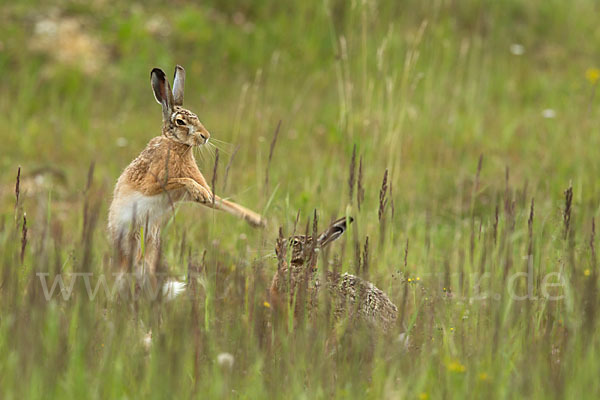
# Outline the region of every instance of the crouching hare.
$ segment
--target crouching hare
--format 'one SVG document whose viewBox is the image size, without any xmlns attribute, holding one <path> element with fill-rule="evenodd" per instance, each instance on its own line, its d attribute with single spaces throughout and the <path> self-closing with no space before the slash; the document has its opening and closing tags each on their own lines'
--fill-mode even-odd
<svg viewBox="0 0 600 400">
<path fill-rule="evenodd" d="M 160 240 L 160 231 L 165 218 L 173 209 L 174 204 L 181 201 L 192 201 L 211 208 L 225 211 L 245 220 L 253 226 L 260 227 L 265 226 L 265 220 L 258 214 L 239 205 L 214 195 L 206 180 L 198 168 L 193 153 L 193 147 L 205 145 L 209 140 L 210 134 L 194 113 L 183 107 L 185 72 L 181 66 L 176 65 L 172 91 L 164 72 L 156 67 L 151 72 L 151 84 L 156 101 L 162 106 L 162 135 L 153 138 L 139 156 L 129 164 L 118 179 L 109 211 L 108 229 L 118 255 L 121 272 L 125 272 L 130 262 L 152 278 L 159 258 Z M 142 255 L 142 239 L 145 244 L 144 251 Z"/>
<path fill-rule="evenodd" d="M 341 274 L 328 270 L 321 283 L 322 275 L 317 271 L 315 251 L 321 250 L 337 239 L 346 231 L 347 221 L 345 217 L 334 222 L 316 238 L 315 244 L 311 235 L 299 235 L 293 236 L 286 240 L 279 239 L 276 246 L 276 251 L 279 261 L 278 269 L 272 281 L 270 292 L 271 301 L 276 309 L 287 307 L 286 300 L 292 305 L 297 295 L 304 289 L 306 294 L 305 303 L 308 308 L 309 315 L 316 311 L 320 290 L 325 289 L 332 302 L 334 315 L 336 319 L 347 316 L 358 322 L 365 322 L 370 326 L 376 327 L 388 331 L 393 327 L 396 321 L 398 311 L 396 306 L 385 293 L 371 283 L 359 277 L 347 273 Z M 289 247 L 292 256 L 286 257 L 285 253 Z M 304 306 L 301 301 L 295 307 Z M 351 217 L 348 222 L 353 222 Z M 298 312 L 297 307 L 294 312 Z"/>
</svg>

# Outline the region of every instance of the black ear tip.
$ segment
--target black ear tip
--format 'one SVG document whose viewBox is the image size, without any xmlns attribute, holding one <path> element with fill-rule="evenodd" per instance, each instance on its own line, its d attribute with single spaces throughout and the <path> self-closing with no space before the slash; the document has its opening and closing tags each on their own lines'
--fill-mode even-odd
<svg viewBox="0 0 600 400">
<path fill-rule="evenodd" d="M 343 217 L 339 219 L 331 225 L 330 229 L 333 229 L 333 231 L 339 233 L 339 234 L 343 233 L 346 229 L 347 227 L 347 223 L 352 223 L 354 219 L 350 216 L 348 217 Z"/>
<path fill-rule="evenodd" d="M 155 74 L 158 78 L 164 79 L 166 76 L 163 70 L 159 68 L 153 68 L 151 72 L 151 76 L 152 78 Z"/>
<path fill-rule="evenodd" d="M 334 225 L 339 226 L 343 226 L 345 227 L 347 223 L 352 223 L 354 220 L 354 218 L 350 216 L 346 217 L 343 217 L 337 220 L 334 224 Z"/>
<path fill-rule="evenodd" d="M 184 68 L 180 65 L 178 63 L 175 67 L 175 70 L 178 71 L 184 71 Z"/>
</svg>

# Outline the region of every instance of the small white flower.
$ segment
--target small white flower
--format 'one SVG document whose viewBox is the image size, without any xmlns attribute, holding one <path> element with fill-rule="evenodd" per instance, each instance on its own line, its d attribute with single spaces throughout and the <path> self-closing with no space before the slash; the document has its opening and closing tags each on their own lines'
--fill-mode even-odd
<svg viewBox="0 0 600 400">
<path fill-rule="evenodd" d="M 555 110 L 551 109 L 544 109 L 542 112 L 542 117 L 548 119 L 552 119 L 556 117 L 556 113 Z"/>
<path fill-rule="evenodd" d="M 34 28 L 35 34 L 39 35 L 48 36 L 55 36 L 58 30 L 58 26 L 56 22 L 48 19 L 37 21 Z"/>
<path fill-rule="evenodd" d="M 123 137 L 118 137 L 116 141 L 116 145 L 119 147 L 123 147 L 127 146 L 128 142 L 128 140 L 127 139 Z"/>
<path fill-rule="evenodd" d="M 161 15 L 154 15 L 146 22 L 145 27 L 147 31 L 151 34 L 163 36 L 168 36 L 170 32 L 170 27 L 168 21 Z"/>
<path fill-rule="evenodd" d="M 407 333 L 400 333 L 397 338 L 397 342 L 403 350 L 409 350 L 410 346 L 410 338 Z"/>
<path fill-rule="evenodd" d="M 235 360 L 233 355 L 229 353 L 225 352 L 224 353 L 220 353 L 217 357 L 217 362 L 220 366 L 225 367 L 231 369 L 233 366 Z"/>
<path fill-rule="evenodd" d="M 35 180 L 34 180 L 36 185 L 39 186 L 43 185 L 45 183 L 45 179 L 44 175 L 40 174 L 35 176 Z"/>
<path fill-rule="evenodd" d="M 516 43 L 514 43 L 510 45 L 510 51 L 513 55 L 520 56 L 524 54 L 525 50 L 525 49 L 523 45 Z"/>
<path fill-rule="evenodd" d="M 163 295 L 166 301 L 170 301 L 174 299 L 184 292 L 186 287 L 186 283 L 175 280 L 169 280 L 163 284 L 162 291 L 163 289 Z"/>
<path fill-rule="evenodd" d="M 149 332 L 144 335 L 142 339 L 142 343 L 144 347 L 146 350 L 150 350 L 150 348 L 152 344 L 152 331 L 150 330 Z"/>
</svg>

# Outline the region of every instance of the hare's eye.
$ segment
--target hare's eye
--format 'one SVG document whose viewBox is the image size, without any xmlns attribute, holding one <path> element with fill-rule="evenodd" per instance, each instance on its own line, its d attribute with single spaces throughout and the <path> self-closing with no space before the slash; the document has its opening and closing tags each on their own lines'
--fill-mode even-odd
<svg viewBox="0 0 600 400">
<path fill-rule="evenodd" d="M 186 125 L 185 121 L 181 119 L 176 119 L 176 121 L 177 125 L 182 126 Z"/>
</svg>

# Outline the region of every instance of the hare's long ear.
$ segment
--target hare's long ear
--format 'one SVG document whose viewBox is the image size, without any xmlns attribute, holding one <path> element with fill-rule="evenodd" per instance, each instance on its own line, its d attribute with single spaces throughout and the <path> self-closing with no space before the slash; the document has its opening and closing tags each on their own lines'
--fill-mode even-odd
<svg viewBox="0 0 600 400">
<path fill-rule="evenodd" d="M 337 220 L 330 225 L 324 232 L 320 234 L 317 240 L 317 247 L 321 248 L 326 246 L 337 239 L 346 231 L 347 225 L 347 221 L 346 216 Z M 349 216 L 348 221 L 349 223 L 353 222 L 353 218 Z"/>
<path fill-rule="evenodd" d="M 154 68 L 151 72 L 151 84 L 154 94 L 156 101 L 162 106 L 163 116 L 163 121 L 168 121 L 170 118 L 173 111 L 174 102 L 173 97 L 169 83 L 166 78 L 165 74 L 162 70 L 158 68 Z"/>
<path fill-rule="evenodd" d="M 175 68 L 173 88 L 174 105 L 181 106 L 183 105 L 184 97 L 185 73 L 185 71 L 183 67 L 177 64 Z"/>
</svg>

